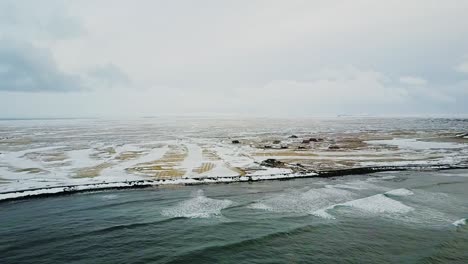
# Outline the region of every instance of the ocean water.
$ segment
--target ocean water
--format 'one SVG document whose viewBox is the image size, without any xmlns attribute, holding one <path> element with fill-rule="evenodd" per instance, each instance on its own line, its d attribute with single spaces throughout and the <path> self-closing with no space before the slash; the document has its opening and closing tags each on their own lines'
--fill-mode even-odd
<svg viewBox="0 0 468 264">
<path fill-rule="evenodd" d="M 449 170 L 436 172 L 425 171 L 385 173 L 324 179 L 316 178 L 264 182 L 165 187 L 145 189 L 85 193 L 47 198 L 5 202 L 0 204 L 0 263 L 251 263 L 468 263 L 468 229 L 465 222 L 468 217 L 468 170 Z"/>
</svg>

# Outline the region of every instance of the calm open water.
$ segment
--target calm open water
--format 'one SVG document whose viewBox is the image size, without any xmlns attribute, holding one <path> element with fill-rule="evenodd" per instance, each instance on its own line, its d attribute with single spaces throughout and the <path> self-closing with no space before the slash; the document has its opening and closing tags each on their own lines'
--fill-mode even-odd
<svg viewBox="0 0 468 264">
<path fill-rule="evenodd" d="M 0 203 L 0 263 L 251 263 L 468 263 L 468 229 L 461 219 L 468 218 L 468 170 L 453 170 L 437 172 L 404 172 L 342 177 L 334 179 L 301 179 L 285 181 L 206 185 L 88 193 L 57 197 Z"/>
</svg>

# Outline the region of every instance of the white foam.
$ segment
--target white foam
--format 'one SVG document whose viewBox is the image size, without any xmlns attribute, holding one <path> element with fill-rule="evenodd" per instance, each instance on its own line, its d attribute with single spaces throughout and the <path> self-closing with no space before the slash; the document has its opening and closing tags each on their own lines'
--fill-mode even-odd
<svg viewBox="0 0 468 264">
<path fill-rule="evenodd" d="M 369 178 L 365 181 L 372 182 L 376 182 L 384 180 L 391 180 L 396 178 L 396 176 L 392 175 L 386 175 L 388 176 L 375 177 Z"/>
<path fill-rule="evenodd" d="M 354 194 L 346 190 L 330 187 L 326 187 L 324 188 L 312 189 L 305 192 L 301 192 L 296 190 L 291 192 L 285 193 L 268 198 L 251 205 L 250 208 L 271 211 L 281 213 L 285 212 L 299 214 L 312 214 L 317 215 L 321 213 L 316 211 L 334 204 L 346 201 L 352 199 Z M 321 217 L 325 214 L 322 214 Z"/>
<path fill-rule="evenodd" d="M 344 183 L 342 184 L 326 185 L 326 187 L 330 188 L 337 188 L 344 189 L 357 190 L 376 189 L 381 189 L 381 188 L 366 181 L 362 181 L 358 180 L 357 181 L 353 181 Z"/>
<path fill-rule="evenodd" d="M 215 216 L 220 216 L 222 210 L 230 206 L 233 202 L 229 200 L 220 200 L 208 198 L 204 196 L 203 191 L 200 190 L 197 194 L 197 196 L 191 199 L 182 202 L 173 207 L 163 210 L 162 213 L 164 216 L 173 217 L 198 218 L 209 218 Z"/>
<path fill-rule="evenodd" d="M 103 195 L 102 194 L 101 199 L 106 200 L 113 200 L 119 197 L 117 196 L 119 195 L 113 194 L 106 194 L 108 195 Z"/>
<path fill-rule="evenodd" d="M 413 210 L 413 208 L 405 205 L 400 202 L 387 197 L 383 194 L 379 194 L 371 196 L 351 201 L 339 205 L 352 207 L 370 213 L 378 214 L 387 213 L 399 213 L 397 214 L 407 213 Z"/>
<path fill-rule="evenodd" d="M 461 226 L 466 225 L 467 219 L 465 218 L 461 218 L 463 219 L 460 219 L 452 223 L 453 225 L 458 227 Z"/>
<path fill-rule="evenodd" d="M 384 194 L 387 194 L 395 196 L 407 196 L 414 195 L 414 192 L 413 192 L 409 190 L 404 188 L 399 188 L 401 189 L 395 189 L 387 192 Z"/>
<path fill-rule="evenodd" d="M 257 202 L 258 203 L 254 203 L 248 206 L 248 208 L 255 209 L 257 209 L 269 211 L 273 211 L 273 208 L 272 207 L 267 205 L 263 203 Z"/>
<path fill-rule="evenodd" d="M 311 214 L 325 219 L 337 219 L 332 215 L 330 214 L 326 211 L 330 208 L 323 208 L 325 209 L 320 209 L 312 212 Z"/>
</svg>

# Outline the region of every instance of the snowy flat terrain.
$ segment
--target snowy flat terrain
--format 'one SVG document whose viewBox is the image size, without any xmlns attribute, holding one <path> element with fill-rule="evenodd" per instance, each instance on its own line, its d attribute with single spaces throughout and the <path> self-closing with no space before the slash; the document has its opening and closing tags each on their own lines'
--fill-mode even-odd
<svg viewBox="0 0 468 264">
<path fill-rule="evenodd" d="M 303 176 L 306 171 L 309 175 L 316 171 L 321 171 L 376 166 L 396 166 L 415 165 L 462 164 L 468 160 L 468 139 L 455 136 L 466 128 L 466 122 L 453 121 L 449 129 L 442 121 L 436 126 L 425 127 L 425 120 L 410 121 L 406 120 L 349 120 L 345 119 L 327 120 L 247 120 L 225 119 L 167 119 L 152 118 L 125 121 L 107 120 L 22 120 L 0 121 L 0 199 L 14 197 L 16 191 L 31 190 L 30 195 L 38 193 L 45 187 L 50 193 L 63 191 L 63 186 L 72 186 L 76 189 L 126 186 L 135 181 L 156 181 L 160 184 L 206 182 L 218 181 L 223 182 L 263 179 L 272 179 Z M 271 159 L 281 162 L 272 166 L 262 162 Z"/>
</svg>

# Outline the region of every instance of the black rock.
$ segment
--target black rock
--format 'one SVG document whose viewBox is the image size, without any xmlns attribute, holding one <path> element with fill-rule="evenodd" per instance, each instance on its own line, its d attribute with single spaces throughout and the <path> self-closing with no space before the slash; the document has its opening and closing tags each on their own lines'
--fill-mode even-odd
<svg viewBox="0 0 468 264">
<path fill-rule="evenodd" d="M 240 144 L 240 141 L 238 140 L 232 140 L 232 144 Z"/>
<path fill-rule="evenodd" d="M 335 145 L 331 145 L 333 146 L 329 146 L 328 149 L 333 150 L 340 149 L 340 147 Z"/>
<path fill-rule="evenodd" d="M 265 159 L 267 160 L 262 161 L 260 165 L 267 167 L 283 167 L 284 165 L 284 163 L 278 160 L 274 159 Z"/>
<path fill-rule="evenodd" d="M 292 135 L 288 138 L 298 138 L 296 135 Z"/>
</svg>

